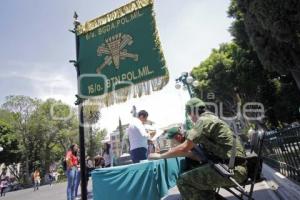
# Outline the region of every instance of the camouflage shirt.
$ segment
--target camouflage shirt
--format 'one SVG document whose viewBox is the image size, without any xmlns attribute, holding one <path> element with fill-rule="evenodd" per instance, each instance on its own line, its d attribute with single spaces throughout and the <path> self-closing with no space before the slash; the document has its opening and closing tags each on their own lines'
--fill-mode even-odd
<svg viewBox="0 0 300 200">
<path fill-rule="evenodd" d="M 229 126 L 223 121 L 213 114 L 209 112 L 204 112 L 206 113 L 201 114 L 198 120 L 195 124 L 193 128 L 187 132 L 187 139 L 191 141 L 196 144 L 202 144 L 206 150 L 208 152 L 220 158 L 225 160 L 230 158 L 232 149 L 233 141 L 233 133 Z M 236 147 L 236 156 L 241 157 L 245 157 L 245 152 L 239 140 L 237 138 Z"/>
</svg>

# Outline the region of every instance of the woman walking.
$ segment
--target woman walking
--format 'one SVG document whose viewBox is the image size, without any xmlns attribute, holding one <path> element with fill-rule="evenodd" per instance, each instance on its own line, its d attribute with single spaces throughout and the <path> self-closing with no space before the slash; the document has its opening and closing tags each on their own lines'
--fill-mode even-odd
<svg viewBox="0 0 300 200">
<path fill-rule="evenodd" d="M 80 159 L 78 155 L 77 158 L 78 161 L 77 166 L 77 172 L 75 180 L 75 199 L 80 199 L 80 197 L 78 195 L 78 190 L 81 180 L 81 172 L 80 163 Z M 79 150 L 77 153 L 79 154 Z"/>
<path fill-rule="evenodd" d="M 33 176 L 34 182 L 34 191 L 39 190 L 40 180 L 41 182 L 40 171 L 38 167 L 34 172 Z"/>
<path fill-rule="evenodd" d="M 104 150 L 102 155 L 104 159 L 105 164 L 105 168 L 107 167 L 111 167 L 113 164 L 113 157 L 111 147 L 111 145 L 107 142 L 106 144 L 105 142 Z"/>
<path fill-rule="evenodd" d="M 74 200 L 75 198 L 75 187 L 77 174 L 78 168 L 77 169 L 78 162 L 77 155 L 78 149 L 78 145 L 76 144 L 72 144 L 74 145 L 71 145 L 67 153 L 66 152 L 66 156 L 67 172 L 66 170 L 67 178 L 67 182 L 68 180 L 67 187 L 67 200 Z"/>
<path fill-rule="evenodd" d="M 8 183 L 9 179 L 7 175 L 6 176 L 6 171 L 4 168 L 1 173 L 0 180 L 1 181 L 0 184 L 1 192 L 1 196 L 5 196 L 5 191 L 8 186 Z"/>
</svg>

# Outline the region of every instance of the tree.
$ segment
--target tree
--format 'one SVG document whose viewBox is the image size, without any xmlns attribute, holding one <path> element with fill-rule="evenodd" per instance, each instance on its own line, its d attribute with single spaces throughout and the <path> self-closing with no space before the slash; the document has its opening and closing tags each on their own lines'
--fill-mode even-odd
<svg viewBox="0 0 300 200">
<path fill-rule="evenodd" d="M 235 17 L 239 22 L 243 22 L 246 32 L 249 37 L 251 44 L 257 53 L 258 57 L 265 68 L 269 70 L 274 70 L 285 75 L 291 73 L 296 81 L 300 90 L 300 9 L 300 1 L 296 0 L 254 0 L 250 1 L 242 0 L 232 0 L 230 9 L 233 17 Z"/>
<path fill-rule="evenodd" d="M 52 99 L 47 99 L 46 101 L 41 103 L 35 111 L 33 112 L 29 121 L 29 125 L 32 137 L 34 137 L 33 151 L 34 153 L 32 162 L 41 161 L 41 167 L 47 172 L 52 162 L 60 160 L 65 153 L 68 147 L 75 139 L 78 134 L 78 128 L 77 126 L 78 122 L 75 114 L 74 109 L 63 103 L 59 101 Z"/>
<path fill-rule="evenodd" d="M 257 101 L 261 100 L 261 87 L 267 84 L 266 88 L 272 86 L 265 81 L 270 75 L 262 67 L 251 51 L 242 48 L 234 42 L 226 44 L 222 44 L 219 49 L 214 49 L 208 58 L 192 70 L 192 74 L 200 83 L 199 87 L 196 88 L 196 92 L 200 97 L 203 93 L 205 94 L 212 92 L 216 95 L 214 99 L 209 99 L 207 95 L 201 97 L 206 101 L 213 101 L 216 103 L 223 103 L 224 115 L 231 116 L 237 113 L 237 105 L 234 88 L 238 87 L 240 96 L 241 96 L 243 102 Z"/>
<path fill-rule="evenodd" d="M 269 123 L 273 126 L 278 127 L 278 121 L 289 123 L 300 118 L 299 107 L 300 94 L 297 88 L 297 83 L 292 79 L 292 75 L 297 82 L 297 70 L 293 69 L 299 65 L 293 65 L 287 64 L 295 58 L 291 55 L 299 51 L 299 18 L 294 17 L 299 15 L 299 2 L 293 1 L 248 1 L 232 0 L 228 11 L 229 15 L 235 19 L 231 26 L 230 31 L 236 44 L 251 53 L 250 59 L 255 65 L 264 67 L 263 73 L 267 74 L 265 81 L 269 83 L 261 86 L 259 91 L 263 96 L 260 100 L 265 106 Z M 281 26 L 277 26 L 283 22 L 287 23 L 283 26 L 288 26 L 286 30 Z M 298 33 L 298 40 L 292 40 Z M 286 37 L 286 43 L 279 38 Z M 262 47 L 260 41 L 266 41 Z M 283 43 L 286 48 L 280 48 Z M 275 70 L 283 75 L 274 72 L 270 72 Z M 295 48 L 286 47 L 296 45 Z M 296 64 L 298 59 L 292 61 Z M 283 31 L 287 33 L 282 35 Z"/>
<path fill-rule="evenodd" d="M 235 19 L 230 28 L 230 31 L 233 37 L 233 43 L 223 44 L 218 49 L 214 49 L 209 57 L 197 67 L 193 69 L 192 73 L 194 77 L 200 81 L 200 85 L 196 90 L 197 94 L 202 97 L 210 91 L 215 93 L 215 102 L 223 102 L 224 105 L 225 115 L 233 115 L 236 111 L 236 103 L 234 99 L 234 87 L 239 88 L 239 94 L 243 103 L 252 101 L 261 102 L 264 106 L 267 118 L 267 123 L 271 126 L 278 127 L 283 122 L 289 123 L 300 117 L 298 112 L 300 95 L 297 89 L 297 85 L 292 79 L 290 73 L 281 76 L 278 72 L 283 73 L 285 69 L 280 62 L 273 66 L 265 65 L 267 53 L 272 53 L 272 49 L 260 49 L 254 45 L 253 37 L 268 39 L 269 35 L 264 35 L 262 31 L 254 28 L 254 24 L 250 23 L 248 18 L 253 19 L 250 13 L 255 12 L 260 13 L 259 17 L 264 18 L 269 12 L 261 12 L 260 7 L 266 6 L 264 9 L 271 9 L 266 5 L 272 1 L 248 1 L 232 0 L 228 11 L 229 15 Z M 274 55 L 272 62 L 278 62 L 275 60 L 285 58 L 279 55 Z M 287 68 L 287 72 L 291 71 L 293 66 L 289 65 L 291 68 Z M 207 99 L 205 95 L 203 100 L 210 101 L 213 99 Z M 246 4 L 250 6 L 248 9 L 243 8 Z M 259 50 L 264 51 L 265 54 L 260 54 Z M 252 24 L 254 30 L 249 31 Z M 270 46 L 278 44 L 271 42 Z M 267 33 L 272 35 L 272 30 Z"/>
<path fill-rule="evenodd" d="M 118 126 L 120 139 L 120 143 L 122 144 L 124 133 L 122 125 L 121 119 L 119 116 L 119 125 Z"/>
<path fill-rule="evenodd" d="M 78 120 L 75 114 L 75 109 L 61 102 L 53 99 L 50 99 L 43 101 L 23 96 L 8 96 L 6 101 L 2 106 L 3 109 L 0 110 L 0 119 L 8 124 L 12 127 L 13 132 L 16 136 L 20 150 L 22 153 L 17 162 L 21 163 L 25 163 L 25 176 L 28 178 L 23 181 L 30 180 L 29 176 L 38 162 L 42 172 L 47 173 L 50 164 L 61 159 L 64 155 L 69 145 L 75 142 L 78 142 Z M 13 162 L 13 156 L 10 161 Z M 0 143 L 2 138 L 0 136 Z"/>
<path fill-rule="evenodd" d="M 101 117 L 100 107 L 99 104 L 98 100 L 92 99 L 90 99 L 86 101 L 84 105 L 84 123 L 88 125 L 89 139 L 88 137 L 87 153 L 90 157 L 94 157 L 96 154 L 96 149 L 97 144 L 94 139 L 95 138 L 96 130 L 98 129 L 93 129 L 93 125 L 96 124 Z"/>
<path fill-rule="evenodd" d="M 30 180 L 30 160 L 32 143 L 34 143 L 33 137 L 32 139 L 29 129 L 28 124 L 28 122 L 30 117 L 33 112 L 37 107 L 40 102 L 39 100 L 24 96 L 21 95 L 17 96 L 12 96 L 14 95 L 6 97 L 5 103 L 2 106 L 5 110 L 13 114 L 13 120 L 10 122 L 16 133 L 20 139 L 20 149 L 22 152 L 22 160 L 24 160 L 25 164 L 25 182 L 29 182 Z"/>
<path fill-rule="evenodd" d="M 102 142 L 105 138 L 107 134 L 107 130 L 105 129 L 98 129 L 100 130 L 96 130 L 95 136 L 95 140 L 94 138 L 96 145 L 97 143 L 96 148 L 96 153 L 97 155 L 102 153 L 103 146 Z"/>
<path fill-rule="evenodd" d="M 200 83 L 200 84 L 195 91 L 200 98 L 202 94 L 213 92 L 215 95 L 215 99 L 208 99 L 206 95 L 202 96 L 205 101 L 218 103 L 223 103 L 223 114 L 226 116 L 232 116 L 236 114 L 237 110 L 237 102 L 235 99 L 235 95 L 234 88 L 239 88 L 239 94 L 242 101 L 242 106 L 246 102 L 259 102 L 263 104 L 266 112 L 265 114 L 268 118 L 267 122 L 273 127 L 278 127 L 280 122 L 290 123 L 300 117 L 298 111 L 299 103 L 296 99 L 300 99 L 300 95 L 296 88 L 297 87 L 291 76 L 282 77 L 278 73 L 265 70 L 262 66 L 254 51 L 247 45 L 247 40 L 242 43 L 245 48 L 243 48 L 235 43 L 222 44 L 219 49 L 214 49 L 209 57 L 198 66 L 192 70 L 192 74 Z M 291 100 L 290 96 L 294 96 Z"/>
<path fill-rule="evenodd" d="M 0 120 L 3 120 L 1 121 L 8 123 L 6 124 L 11 124 L 11 123 L 14 119 L 13 113 L 12 113 L 7 110 L 0 108 Z"/>
<path fill-rule="evenodd" d="M 0 120 L 0 145 L 3 149 L 2 153 L 1 151 L 0 154 L 0 163 L 5 163 L 6 166 L 15 163 L 17 163 L 21 155 L 20 148 L 19 150 L 17 136 L 13 131 L 12 127 L 10 127 L 7 123 Z"/>
</svg>

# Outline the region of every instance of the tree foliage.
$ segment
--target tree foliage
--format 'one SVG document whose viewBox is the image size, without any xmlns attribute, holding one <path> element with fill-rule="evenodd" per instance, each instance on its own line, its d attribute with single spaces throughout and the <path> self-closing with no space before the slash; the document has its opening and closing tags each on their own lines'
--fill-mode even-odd
<svg viewBox="0 0 300 200">
<path fill-rule="evenodd" d="M 29 122 L 29 126 L 31 131 L 31 137 L 33 137 L 35 142 L 32 144 L 33 159 L 41 161 L 42 167 L 47 170 L 52 162 L 56 161 L 63 157 L 69 145 L 73 143 L 78 141 L 78 122 L 75 114 L 75 110 L 67 105 L 53 99 L 49 99 L 41 103 L 38 107 L 32 114 Z"/>
<path fill-rule="evenodd" d="M 25 167 L 25 173 L 24 182 L 29 182 L 30 176 L 30 172 L 31 162 L 30 164 L 31 150 L 32 145 L 34 142 L 34 140 L 30 133 L 29 126 L 29 120 L 31 115 L 37 107 L 39 103 L 39 100 L 24 96 L 20 95 L 18 96 L 10 96 L 6 97 L 6 102 L 2 105 L 3 109 L 12 114 L 13 119 L 10 123 L 10 125 L 15 128 L 14 129 L 19 139 L 19 147 L 22 152 L 22 160 L 24 161 Z"/>
<path fill-rule="evenodd" d="M 239 26 L 245 26 L 244 30 L 249 37 L 251 44 L 257 53 L 258 57 L 265 68 L 269 70 L 274 70 L 282 74 L 287 74 L 291 72 L 298 83 L 300 89 L 300 8 L 300 1 L 298 0 L 240 0 L 232 0 L 229 12 L 230 15 L 237 19 L 235 28 Z"/>
<path fill-rule="evenodd" d="M 2 153 L 1 151 L 0 154 L 0 163 L 5 163 L 5 165 L 14 164 L 12 163 L 17 163 L 21 155 L 18 144 L 17 136 L 13 131 L 12 127 L 10 127 L 7 123 L 0 120 L 0 145 L 3 149 Z"/>
<path fill-rule="evenodd" d="M 218 103 L 223 103 L 224 112 L 231 115 L 235 113 L 237 108 L 236 98 L 234 88 L 238 87 L 240 96 L 241 96 L 243 102 L 258 101 L 264 99 L 261 87 L 274 88 L 272 84 L 266 81 L 271 75 L 266 72 L 259 63 L 252 51 L 243 49 L 235 43 L 229 43 L 227 44 L 222 44 L 219 49 L 214 49 L 209 57 L 197 67 L 193 69 L 192 73 L 195 78 L 199 80 L 200 84 L 196 91 L 199 95 L 202 89 L 206 95 L 208 92 L 212 92 L 216 95 L 214 101 Z M 204 99 L 207 101 L 213 100 L 208 98 L 204 94 Z"/>
<path fill-rule="evenodd" d="M 22 153 L 18 160 L 19 163 L 23 164 L 25 175 L 24 181 L 30 181 L 30 175 L 37 163 L 38 163 L 42 170 L 42 174 L 47 173 L 49 169 L 50 164 L 59 160 L 64 156 L 67 149 L 70 144 L 78 141 L 78 121 L 74 109 L 58 100 L 50 99 L 44 101 L 24 96 L 8 96 L 0 111 L 0 120 L 4 121 L 11 127 L 13 127 L 13 132 L 16 138 L 18 143 L 18 147 Z M 13 158 L 9 161 L 12 162 Z"/>
<path fill-rule="evenodd" d="M 93 157 L 96 155 L 97 151 L 97 145 L 99 145 L 100 144 L 96 142 L 96 135 L 98 130 L 97 128 L 93 128 L 93 124 L 94 125 L 98 122 L 101 117 L 101 115 L 99 103 L 97 100 L 93 99 L 88 99 L 84 104 L 84 122 L 87 126 L 88 124 L 88 133 L 87 131 L 88 137 L 86 137 L 87 149 L 87 155 L 91 156 L 89 157 Z"/>
<path fill-rule="evenodd" d="M 52 99 L 48 99 L 44 101 L 25 96 L 12 96 L 7 97 L 0 110 L 0 145 L 4 146 L 4 151 L 0 153 L 1 157 L 0 161 L 7 164 L 18 163 L 22 163 L 22 170 L 24 179 L 24 183 L 30 182 L 30 175 L 34 168 L 40 167 L 43 176 L 48 172 L 51 165 L 60 161 L 64 156 L 69 146 L 74 143 L 78 143 L 79 136 L 78 121 L 76 109 L 58 100 Z M 91 103 L 85 106 L 84 111 L 84 117 L 88 125 L 89 134 L 86 134 L 87 151 L 89 156 L 93 156 L 101 152 L 101 142 L 108 133 L 104 130 L 92 126 L 100 119 L 100 111 L 96 101 Z"/>
<path fill-rule="evenodd" d="M 269 125 L 275 127 L 279 126 L 281 122 L 289 123 L 300 118 L 298 110 L 300 96 L 295 83 L 291 76 L 281 76 L 275 72 L 270 72 L 264 69 L 259 60 L 255 52 L 247 45 L 247 40 L 243 44 L 244 48 L 234 42 L 220 45 L 220 49 L 214 49 L 208 58 L 192 70 L 192 75 L 201 83 L 195 90 L 198 96 L 203 98 L 205 101 L 210 102 L 212 101 L 218 104 L 223 103 L 223 114 L 226 116 L 233 116 L 237 111 L 237 104 L 236 95 L 234 89 L 239 87 L 239 94 L 243 104 L 247 102 L 261 102 L 264 106 L 265 114 Z M 215 99 L 209 99 L 207 95 L 210 91 L 215 94 Z M 293 95 L 293 99 L 289 97 Z"/>
<path fill-rule="evenodd" d="M 230 28 L 230 32 L 233 37 L 233 42 L 220 45 L 219 49 L 214 49 L 208 58 L 192 70 L 192 75 L 199 80 L 200 84 L 195 90 L 198 96 L 203 97 L 205 101 L 223 102 L 225 113 L 230 114 L 236 112 L 236 104 L 234 88 L 239 88 L 239 93 L 243 103 L 254 101 L 262 103 L 266 112 L 267 122 L 270 126 L 278 127 L 283 122 L 289 123 L 300 118 L 299 113 L 299 103 L 300 95 L 297 86 L 290 73 L 286 73 L 297 66 L 292 54 L 295 49 L 287 50 L 289 55 L 280 56 L 284 52 L 279 52 L 281 46 L 274 41 L 278 36 L 277 40 L 283 42 L 279 33 L 275 31 L 276 26 L 271 28 L 271 21 L 276 19 L 268 19 L 270 14 L 281 15 L 287 14 L 286 10 L 281 13 L 273 7 L 278 6 L 278 2 L 286 8 L 287 5 L 281 1 L 249 1 L 232 0 L 228 11 L 229 15 L 235 19 Z M 266 26 L 271 29 L 261 30 L 262 26 L 257 28 L 254 19 L 259 21 L 262 25 Z M 208 99 L 207 93 L 212 92 L 216 95 L 214 99 Z M 260 43 L 254 44 L 260 39 L 267 41 L 263 46 L 259 46 Z M 297 26 L 295 22 L 290 29 L 285 31 L 295 31 Z M 291 38 L 296 32 L 285 35 Z M 289 63 L 283 64 L 285 58 Z M 275 4 L 271 6 L 268 6 L 271 2 Z M 278 72 L 286 74 L 281 76 Z M 276 46 L 274 50 L 272 45 Z M 246 10 L 245 6 L 249 6 Z M 262 9 L 270 9 L 267 11 Z M 272 13 L 276 10 L 277 13 Z M 294 64 L 291 63 L 293 59 Z"/>
</svg>

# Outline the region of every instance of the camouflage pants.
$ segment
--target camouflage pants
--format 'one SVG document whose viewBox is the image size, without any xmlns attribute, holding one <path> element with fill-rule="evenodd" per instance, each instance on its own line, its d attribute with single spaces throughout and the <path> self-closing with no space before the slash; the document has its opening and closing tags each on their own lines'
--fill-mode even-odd
<svg viewBox="0 0 300 200">
<path fill-rule="evenodd" d="M 215 200 L 215 194 L 214 189 L 221 187 L 229 187 L 233 185 L 231 181 L 223 177 L 208 164 L 205 164 L 201 166 L 185 173 L 181 174 L 177 181 L 177 185 L 183 199 L 186 200 Z M 234 177 L 238 182 L 242 182 L 246 177 L 247 172 L 245 167 L 241 166 L 237 166 L 235 169 L 235 173 Z"/>
</svg>

